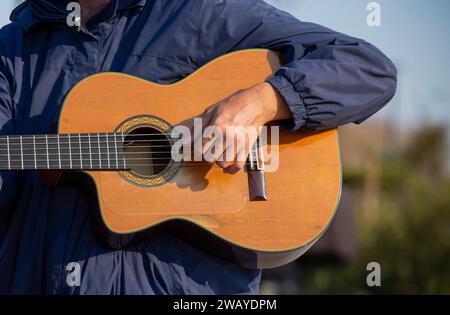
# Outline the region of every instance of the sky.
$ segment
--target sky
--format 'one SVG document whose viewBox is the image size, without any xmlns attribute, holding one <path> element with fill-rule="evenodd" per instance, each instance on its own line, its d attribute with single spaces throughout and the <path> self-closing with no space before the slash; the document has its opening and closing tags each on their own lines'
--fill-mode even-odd
<svg viewBox="0 0 450 315">
<path fill-rule="evenodd" d="M 377 115 L 394 121 L 401 126 L 408 125 L 420 125 L 424 123 L 439 122 L 450 125 L 450 35 L 450 0 L 378 0 L 381 10 L 381 26 L 369 27 L 366 21 L 368 13 L 367 6 L 371 1 L 367 0 L 266 0 L 271 4 L 292 14 L 301 20 L 318 23 L 347 34 L 365 39 L 378 47 L 393 60 L 399 71 L 398 93 L 387 108 Z M 0 0 L 0 25 L 7 23 L 9 14 L 13 6 L 13 0 Z"/>
</svg>

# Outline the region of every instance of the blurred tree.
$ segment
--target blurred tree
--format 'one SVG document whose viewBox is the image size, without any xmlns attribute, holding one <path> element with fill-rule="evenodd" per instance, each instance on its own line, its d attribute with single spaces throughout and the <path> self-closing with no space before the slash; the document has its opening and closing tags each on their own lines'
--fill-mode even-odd
<svg viewBox="0 0 450 315">
<path fill-rule="evenodd" d="M 406 157 L 409 165 L 420 167 L 423 174 L 433 181 L 441 177 L 445 173 L 446 143 L 446 128 L 443 126 L 437 125 L 439 126 L 431 126 L 418 133 L 414 140 L 414 143 L 411 144 L 406 152 Z"/>
<path fill-rule="evenodd" d="M 445 171 L 446 128 L 442 126 L 428 126 L 418 131 L 404 150 L 397 156 L 384 157 L 381 172 L 381 189 L 379 205 L 379 218 L 375 223 L 361 222 L 359 230 L 359 250 L 355 259 L 349 265 L 325 265 L 313 267 L 306 273 L 307 277 L 302 279 L 304 291 L 310 293 L 361 293 L 404 294 L 450 294 L 450 176 Z M 366 285 L 366 278 L 369 273 L 366 269 L 367 264 L 374 261 L 381 265 L 381 286 L 371 288 Z M 358 178 L 354 170 L 348 177 Z"/>
</svg>

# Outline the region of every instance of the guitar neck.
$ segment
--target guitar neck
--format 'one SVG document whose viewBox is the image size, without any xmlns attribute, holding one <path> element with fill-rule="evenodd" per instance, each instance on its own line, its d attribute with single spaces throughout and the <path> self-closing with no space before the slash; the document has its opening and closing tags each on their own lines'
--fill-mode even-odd
<svg viewBox="0 0 450 315">
<path fill-rule="evenodd" d="M 93 134 L 64 134 L 0 136 L 0 170 L 123 170 L 130 169 L 125 159 L 123 149 L 125 141 L 123 133 L 97 133 Z"/>
</svg>

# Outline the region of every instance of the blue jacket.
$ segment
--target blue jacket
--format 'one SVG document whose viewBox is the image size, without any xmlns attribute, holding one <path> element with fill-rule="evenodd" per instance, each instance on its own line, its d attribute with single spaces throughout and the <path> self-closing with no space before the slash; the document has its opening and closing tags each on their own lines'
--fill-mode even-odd
<svg viewBox="0 0 450 315">
<path fill-rule="evenodd" d="M 105 71 L 123 72 L 161 83 L 170 83 L 181 79 L 212 59 L 231 51 L 260 47 L 280 51 L 286 64 L 269 81 L 286 99 L 294 118 L 283 125 L 293 131 L 300 129 L 321 130 L 352 122 L 360 123 L 383 107 L 394 95 L 396 87 L 396 69 L 390 60 L 371 44 L 315 24 L 303 22 L 259 0 L 115 0 L 79 30 L 66 25 L 66 0 L 28 0 L 15 9 L 11 16 L 12 22 L 0 30 L 0 134 L 31 134 L 53 132 L 65 94 L 80 80 L 94 73 Z M 240 268 L 209 255 L 172 236 L 161 236 L 123 250 L 112 250 L 101 245 L 92 230 L 89 210 L 94 202 L 92 198 L 75 186 L 46 187 L 37 172 L 18 173 L 0 172 L 0 293 L 29 294 L 258 294 L 261 271 Z M 67 264 L 77 262 L 81 267 L 81 286 L 71 286 L 66 282 Z"/>
</svg>

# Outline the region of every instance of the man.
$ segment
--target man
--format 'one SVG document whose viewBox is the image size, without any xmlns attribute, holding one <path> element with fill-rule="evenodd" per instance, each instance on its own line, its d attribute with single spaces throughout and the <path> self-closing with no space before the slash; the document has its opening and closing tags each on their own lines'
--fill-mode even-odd
<svg viewBox="0 0 450 315">
<path fill-rule="evenodd" d="M 396 85 L 396 68 L 379 50 L 362 40 L 350 37 L 315 24 L 301 22 L 290 15 L 257 0 L 80 0 L 83 24 L 80 30 L 67 25 L 67 0 L 28 0 L 14 10 L 11 16 L 12 22 L 0 31 L 0 134 L 32 134 L 53 132 L 63 98 L 73 86 L 86 76 L 103 71 L 125 72 L 154 82 L 169 83 L 182 79 L 210 60 L 231 51 L 260 47 L 280 51 L 286 64 L 269 80 L 232 96 L 206 110 L 203 116 L 209 125 L 237 124 L 246 126 L 259 125 L 275 120 L 293 132 L 297 130 L 322 130 L 353 122 L 360 123 L 383 107 L 394 96 Z M 23 173 L 2 172 L 0 179 L 0 293 L 23 294 L 258 294 L 260 271 L 241 268 L 215 258 L 170 235 L 158 237 L 120 250 L 114 250 L 101 244 L 93 231 L 92 213 L 96 208 L 94 199 L 77 185 L 61 184 L 52 187 L 44 184 L 38 172 Z M 67 266 L 80 265 L 80 281 L 67 282 Z M 238 161 L 225 161 L 218 164 L 232 171 L 242 168 Z"/>
</svg>

